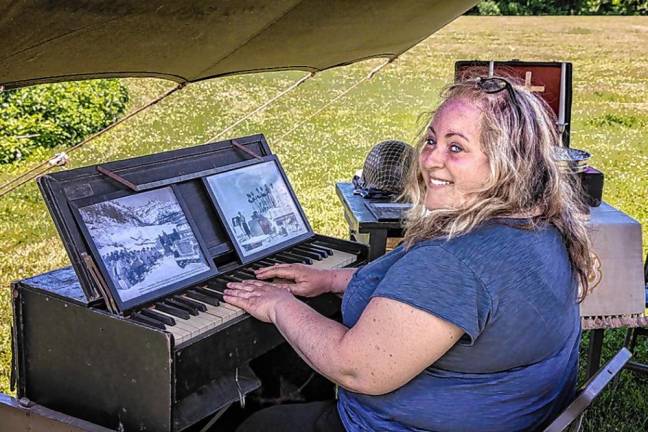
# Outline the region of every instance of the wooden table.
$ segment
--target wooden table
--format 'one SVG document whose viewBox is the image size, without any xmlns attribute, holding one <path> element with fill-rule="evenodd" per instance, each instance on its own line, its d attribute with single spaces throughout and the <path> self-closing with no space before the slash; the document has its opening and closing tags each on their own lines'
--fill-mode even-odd
<svg viewBox="0 0 648 432">
<path fill-rule="evenodd" d="M 365 203 L 372 200 L 366 200 L 358 195 L 353 194 L 354 187 L 351 183 L 336 183 L 336 192 L 343 205 L 344 211 L 344 215 L 349 227 L 349 239 L 369 245 L 369 261 L 373 260 L 386 253 L 387 238 L 398 238 L 402 237 L 403 230 L 400 221 L 378 221 L 365 205 Z"/>
</svg>

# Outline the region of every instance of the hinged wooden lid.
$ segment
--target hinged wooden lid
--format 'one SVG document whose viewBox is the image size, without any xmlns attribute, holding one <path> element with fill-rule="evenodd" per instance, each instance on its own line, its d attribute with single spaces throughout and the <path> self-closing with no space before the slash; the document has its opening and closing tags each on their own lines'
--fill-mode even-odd
<svg viewBox="0 0 648 432">
<path fill-rule="evenodd" d="M 499 76 L 513 78 L 522 83 L 530 90 L 543 98 L 555 113 L 557 120 L 557 126 L 563 137 L 563 144 L 569 148 L 572 95 L 572 64 L 568 62 L 537 62 L 513 60 L 509 61 L 489 61 L 473 60 L 455 62 L 455 77 L 456 81 L 472 76 Z"/>
</svg>

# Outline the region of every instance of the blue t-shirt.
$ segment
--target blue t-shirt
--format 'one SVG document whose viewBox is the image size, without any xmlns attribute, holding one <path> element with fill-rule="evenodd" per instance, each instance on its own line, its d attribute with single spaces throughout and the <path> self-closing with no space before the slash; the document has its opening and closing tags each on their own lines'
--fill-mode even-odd
<svg viewBox="0 0 648 432">
<path fill-rule="evenodd" d="M 517 431 L 534 429 L 561 410 L 574 395 L 576 381 L 580 330 L 576 280 L 572 273 L 567 251 L 559 232 L 552 225 L 535 231 L 517 228 L 514 221 L 491 222 L 465 235 L 449 240 L 431 240 L 420 242 L 407 251 L 400 247 L 357 271 L 346 289 L 342 302 L 343 323 L 350 328 L 355 324 L 372 297 L 390 298 L 426 311 L 463 329 L 466 334 L 446 354 L 405 385 L 385 395 L 371 396 L 340 389 L 338 407 L 342 422 L 348 431 Z"/>
</svg>

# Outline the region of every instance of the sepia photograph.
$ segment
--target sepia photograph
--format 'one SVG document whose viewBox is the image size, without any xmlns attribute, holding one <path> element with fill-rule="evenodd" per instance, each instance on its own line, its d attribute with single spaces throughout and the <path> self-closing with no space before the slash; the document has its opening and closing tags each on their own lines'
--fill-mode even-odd
<svg viewBox="0 0 648 432">
<path fill-rule="evenodd" d="M 213 175 L 206 178 L 207 183 L 236 246 L 243 258 L 263 252 L 310 232 L 310 228 L 306 222 L 275 161 L 268 161 Z"/>
<path fill-rule="evenodd" d="M 124 302 L 183 281 L 210 270 L 199 243 L 172 189 L 169 187 L 114 199 L 78 208 L 81 218 L 120 299 Z"/>
</svg>

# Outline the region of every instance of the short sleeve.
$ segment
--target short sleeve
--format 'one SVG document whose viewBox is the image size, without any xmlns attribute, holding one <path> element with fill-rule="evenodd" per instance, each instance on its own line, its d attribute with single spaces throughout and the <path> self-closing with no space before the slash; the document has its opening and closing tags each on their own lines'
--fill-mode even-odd
<svg viewBox="0 0 648 432">
<path fill-rule="evenodd" d="M 469 267 L 440 245 L 426 245 L 412 248 L 390 267 L 371 297 L 382 297 L 399 301 L 430 313 L 463 329 L 469 339 L 466 343 L 472 345 L 483 331 L 490 316 L 492 305 L 490 297 L 483 284 Z"/>
</svg>

